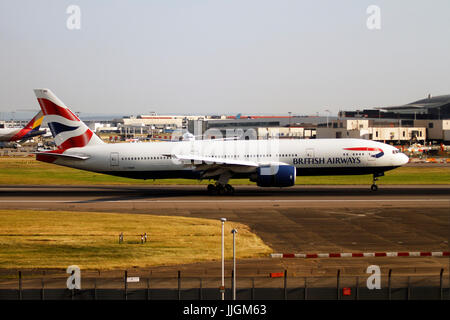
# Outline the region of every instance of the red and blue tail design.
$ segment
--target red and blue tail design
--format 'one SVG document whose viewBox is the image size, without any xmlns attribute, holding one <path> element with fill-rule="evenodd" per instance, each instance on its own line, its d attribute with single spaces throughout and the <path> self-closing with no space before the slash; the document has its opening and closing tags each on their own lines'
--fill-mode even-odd
<svg viewBox="0 0 450 320">
<path fill-rule="evenodd" d="M 60 100 L 48 89 L 34 89 L 35 93 L 47 123 L 51 131 L 58 149 L 65 150 L 72 148 L 80 148 L 88 145 L 103 144 L 103 141 L 97 136 Z"/>
<path fill-rule="evenodd" d="M 379 148 L 365 147 L 356 147 L 352 148 L 344 148 L 344 150 L 353 151 L 378 151 L 379 153 L 372 155 L 371 156 L 371 157 L 378 158 L 382 157 L 384 155 L 384 151 L 383 150 Z"/>
<path fill-rule="evenodd" d="M 17 141 L 26 140 L 35 136 L 41 135 L 45 133 L 45 130 L 39 130 L 41 124 L 44 116 L 42 111 L 39 111 L 33 119 L 23 128 L 18 132 L 11 137 L 9 141 Z"/>
</svg>

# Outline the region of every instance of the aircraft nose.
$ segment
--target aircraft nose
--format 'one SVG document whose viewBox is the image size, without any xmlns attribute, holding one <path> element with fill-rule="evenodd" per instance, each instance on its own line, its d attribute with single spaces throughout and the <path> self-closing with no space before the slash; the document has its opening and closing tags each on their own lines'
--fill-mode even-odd
<svg viewBox="0 0 450 320">
<path fill-rule="evenodd" d="M 409 158 L 406 154 L 402 153 L 401 152 L 398 156 L 399 165 L 404 165 L 408 163 L 409 162 Z"/>
</svg>

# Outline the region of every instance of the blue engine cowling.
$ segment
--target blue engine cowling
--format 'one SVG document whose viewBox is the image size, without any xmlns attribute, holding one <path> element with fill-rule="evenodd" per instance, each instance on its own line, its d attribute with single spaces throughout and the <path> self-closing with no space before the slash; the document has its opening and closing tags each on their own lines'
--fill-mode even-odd
<svg viewBox="0 0 450 320">
<path fill-rule="evenodd" d="M 264 187 L 289 187 L 294 185 L 296 180 L 296 169 L 294 166 L 284 165 L 272 165 L 270 166 L 262 166 L 257 169 L 257 174 L 256 178 L 257 186 Z"/>
</svg>

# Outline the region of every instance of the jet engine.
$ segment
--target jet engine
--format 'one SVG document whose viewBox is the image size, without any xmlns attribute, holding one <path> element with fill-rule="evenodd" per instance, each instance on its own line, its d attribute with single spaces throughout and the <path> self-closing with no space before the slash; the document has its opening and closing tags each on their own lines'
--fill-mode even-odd
<svg viewBox="0 0 450 320">
<path fill-rule="evenodd" d="M 265 187 L 289 187 L 294 185 L 296 180 L 296 169 L 294 166 L 286 165 L 270 165 L 266 166 L 262 166 L 258 168 L 256 174 L 250 179 L 258 184 L 256 186 Z"/>
</svg>

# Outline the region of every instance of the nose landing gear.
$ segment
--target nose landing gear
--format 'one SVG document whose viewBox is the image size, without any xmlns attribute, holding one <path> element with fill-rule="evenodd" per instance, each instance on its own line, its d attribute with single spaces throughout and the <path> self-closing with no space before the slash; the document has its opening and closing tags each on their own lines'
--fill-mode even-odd
<svg viewBox="0 0 450 320">
<path fill-rule="evenodd" d="M 384 176 L 384 172 L 380 173 L 374 173 L 373 176 L 373 184 L 371 186 L 371 191 L 375 191 L 374 192 L 378 190 L 378 185 L 377 187 L 376 181 L 380 180 L 379 179 L 378 177 Z"/>
<path fill-rule="evenodd" d="M 378 180 L 378 178 L 374 178 L 374 182 L 371 186 L 371 191 L 377 191 L 378 189 L 378 187 L 375 183 L 376 180 Z"/>
</svg>

